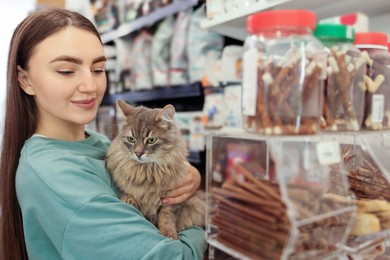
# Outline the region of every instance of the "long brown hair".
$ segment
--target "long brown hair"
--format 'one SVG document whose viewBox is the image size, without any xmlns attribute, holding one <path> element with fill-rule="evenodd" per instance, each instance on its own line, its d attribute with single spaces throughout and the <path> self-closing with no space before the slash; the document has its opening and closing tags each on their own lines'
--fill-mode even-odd
<svg viewBox="0 0 390 260">
<path fill-rule="evenodd" d="M 17 65 L 28 71 L 29 61 L 36 46 L 48 37 L 58 32 L 66 27 L 71 26 L 88 31 L 96 35 L 100 39 L 99 33 L 91 22 L 80 14 L 64 9 L 47 9 L 32 14 L 23 20 L 16 28 L 10 42 L 7 70 L 7 85 L 5 117 L 2 148 L 0 160 L 0 217 L 1 223 L 0 230 L 1 234 L 0 239 L 1 246 L 0 247 L 0 259 L 9 260 L 28 259 L 25 245 L 23 232 L 22 217 L 18 201 L 16 196 L 15 183 L 15 177 L 21 150 L 24 143 L 36 130 L 37 126 L 36 104 L 33 97 L 25 93 L 19 85 L 17 75 Z"/>
</svg>

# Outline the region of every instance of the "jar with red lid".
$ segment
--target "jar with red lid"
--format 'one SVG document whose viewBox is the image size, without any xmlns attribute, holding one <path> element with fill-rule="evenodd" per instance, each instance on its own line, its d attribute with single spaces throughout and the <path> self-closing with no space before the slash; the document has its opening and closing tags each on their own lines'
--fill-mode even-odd
<svg viewBox="0 0 390 260">
<path fill-rule="evenodd" d="M 284 135 L 315 134 L 319 129 L 319 124 L 322 112 L 321 106 L 323 94 L 323 84 L 326 73 L 326 55 L 324 46 L 312 35 L 316 24 L 316 15 L 312 12 L 304 10 L 273 10 L 253 14 L 247 18 L 247 28 L 249 35 L 244 43 L 242 93 L 243 128 L 249 132 L 272 135 Z"/>
<path fill-rule="evenodd" d="M 366 59 L 367 69 L 365 79 L 365 89 L 366 89 L 364 118 L 362 126 L 363 129 L 374 130 L 390 129 L 390 67 L 390 55 L 388 51 L 388 39 L 386 34 L 378 32 L 366 32 L 362 33 L 356 33 L 354 45 L 361 50 Z"/>
<path fill-rule="evenodd" d="M 353 28 L 345 25 L 337 24 L 318 24 L 314 32 L 314 36 L 318 38 L 325 46 L 328 54 L 327 61 L 327 76 L 324 89 L 323 114 L 323 119 L 321 122 L 321 128 L 328 131 L 356 131 L 360 130 L 364 115 L 364 110 L 365 90 L 364 83 L 366 72 L 366 61 L 361 51 L 353 45 L 355 32 Z"/>
</svg>

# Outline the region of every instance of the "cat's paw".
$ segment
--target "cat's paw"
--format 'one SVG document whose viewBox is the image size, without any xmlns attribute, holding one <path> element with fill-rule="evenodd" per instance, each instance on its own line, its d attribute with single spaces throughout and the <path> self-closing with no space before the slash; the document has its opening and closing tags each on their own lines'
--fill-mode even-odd
<svg viewBox="0 0 390 260">
<path fill-rule="evenodd" d="M 178 235 L 176 231 L 177 230 L 171 229 L 164 229 L 160 230 L 161 234 L 165 236 L 165 237 L 169 237 L 174 239 L 175 240 L 179 239 L 178 238 Z"/>
<path fill-rule="evenodd" d="M 122 195 L 120 199 L 124 202 L 128 204 L 131 204 L 132 205 L 139 210 L 139 206 L 137 201 L 132 197 L 126 196 L 127 195 Z"/>
</svg>

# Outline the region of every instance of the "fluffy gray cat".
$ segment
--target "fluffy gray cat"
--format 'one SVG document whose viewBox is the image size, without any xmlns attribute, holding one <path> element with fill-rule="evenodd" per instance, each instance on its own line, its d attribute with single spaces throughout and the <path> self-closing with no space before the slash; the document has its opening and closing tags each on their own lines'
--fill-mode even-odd
<svg viewBox="0 0 390 260">
<path fill-rule="evenodd" d="M 188 172 L 187 150 L 185 142 L 179 130 L 176 126 L 174 120 L 175 109 L 172 105 L 168 105 L 161 109 L 154 109 L 143 107 L 133 107 L 119 99 L 116 103 L 124 118 L 124 122 L 118 134 L 114 139 L 108 151 L 106 158 L 106 167 L 111 175 L 113 180 L 121 191 L 121 200 L 132 205 L 141 211 L 148 220 L 158 227 L 162 235 L 177 239 L 177 232 L 191 226 L 205 226 L 205 199 L 204 192 L 199 190 L 196 194 L 182 204 L 177 205 L 163 206 L 161 199 L 165 192 L 173 187 Z"/>
</svg>

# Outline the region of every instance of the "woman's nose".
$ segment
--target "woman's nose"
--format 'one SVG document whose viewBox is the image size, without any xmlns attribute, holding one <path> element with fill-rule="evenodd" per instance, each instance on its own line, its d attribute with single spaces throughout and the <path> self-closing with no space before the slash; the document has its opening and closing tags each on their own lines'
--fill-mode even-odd
<svg viewBox="0 0 390 260">
<path fill-rule="evenodd" d="M 87 72 L 83 73 L 83 76 L 79 85 L 79 90 L 82 92 L 92 92 L 97 90 L 98 86 L 97 82 L 94 76 L 93 72 L 89 71 L 85 71 Z"/>
</svg>

